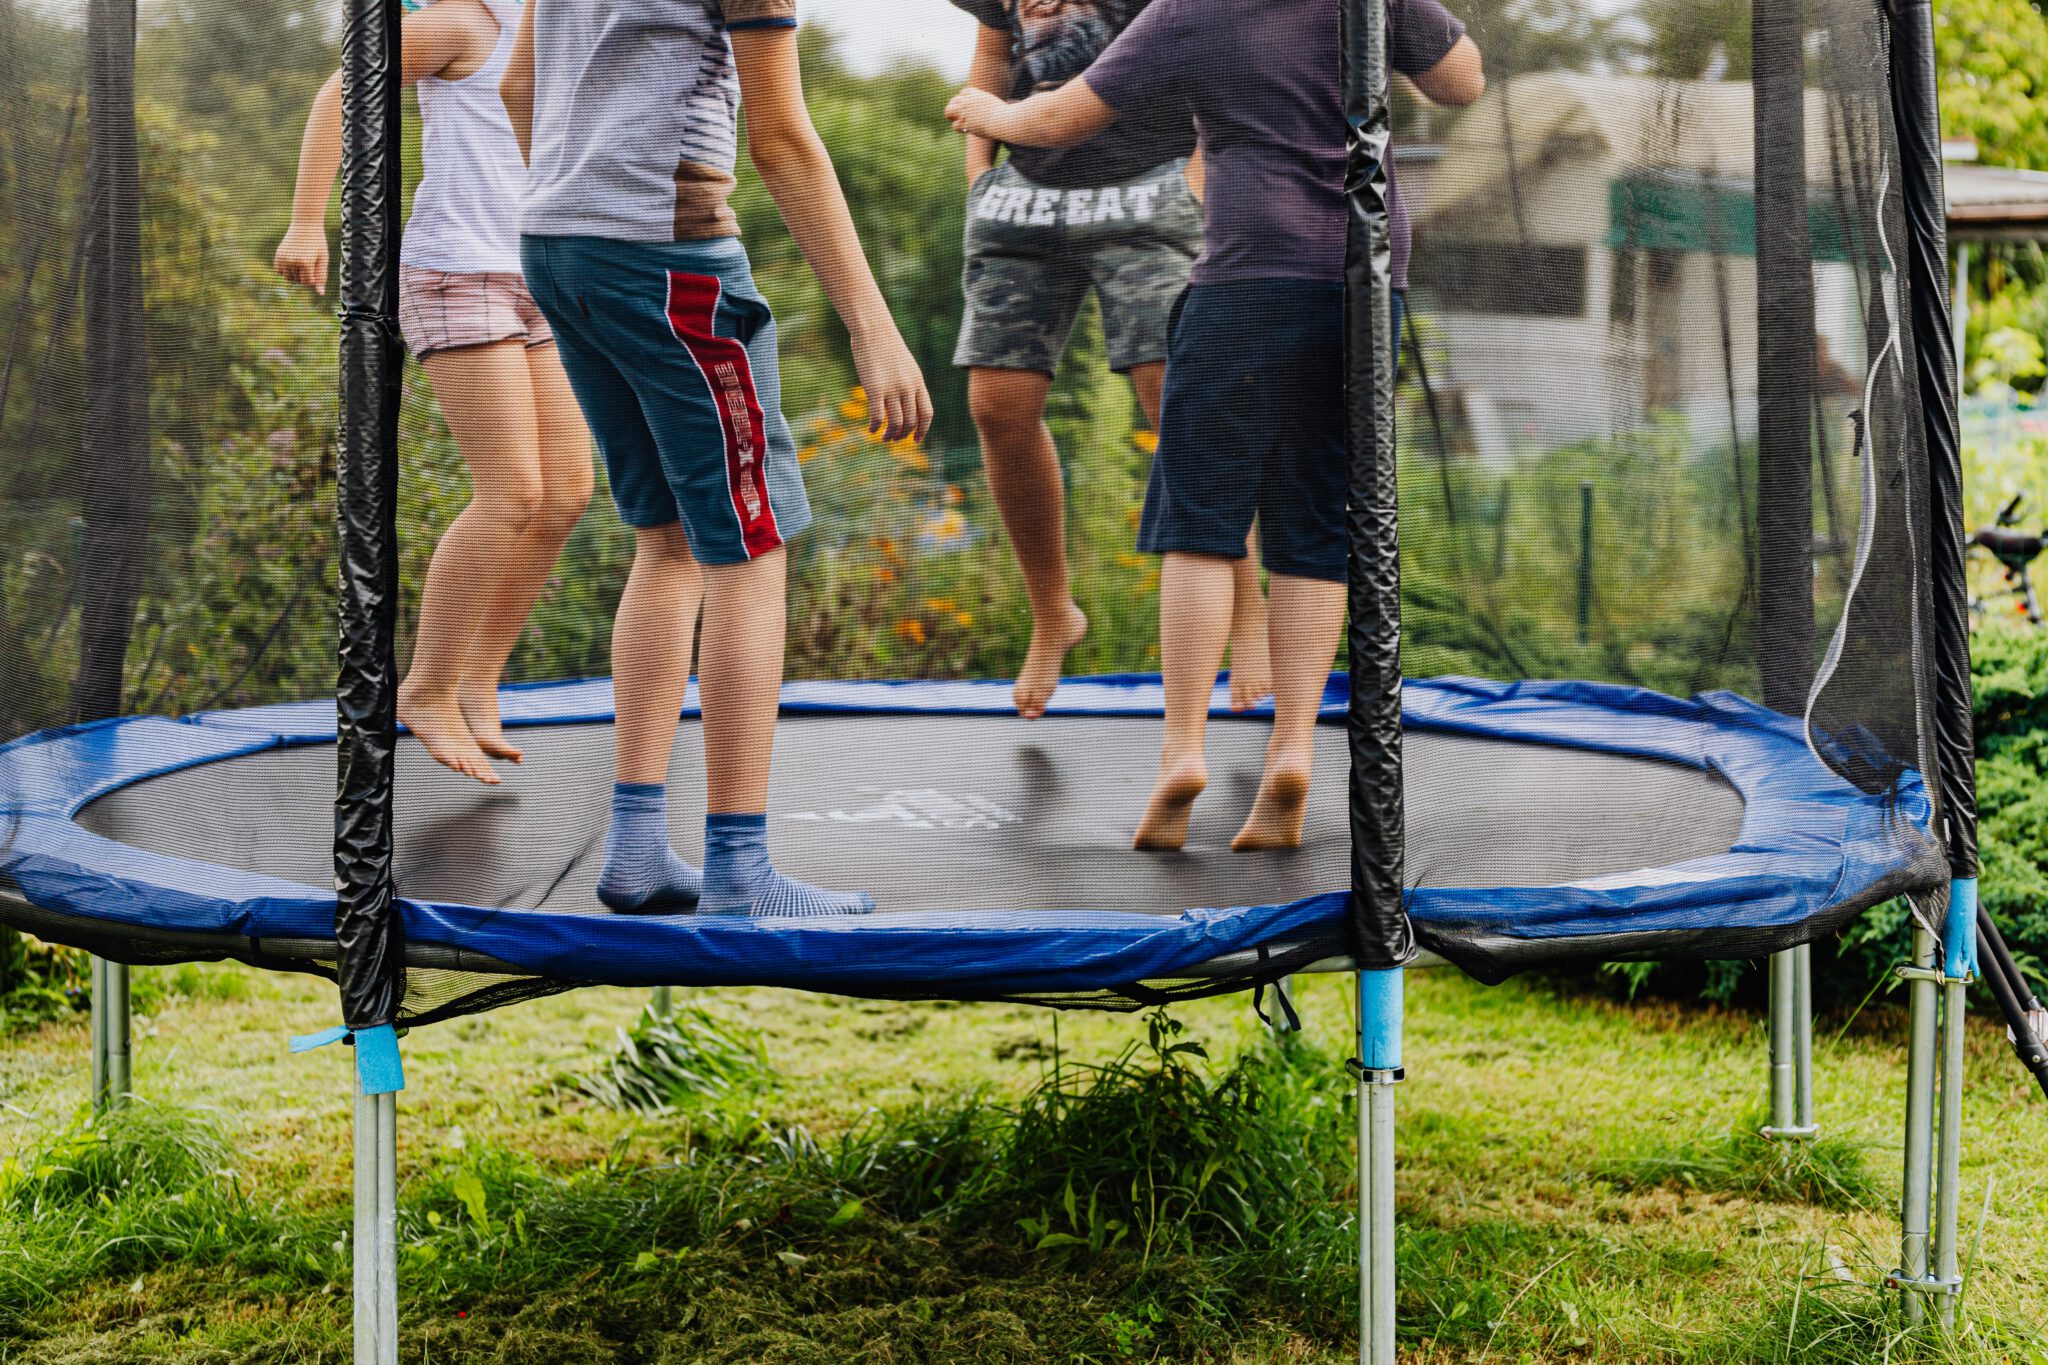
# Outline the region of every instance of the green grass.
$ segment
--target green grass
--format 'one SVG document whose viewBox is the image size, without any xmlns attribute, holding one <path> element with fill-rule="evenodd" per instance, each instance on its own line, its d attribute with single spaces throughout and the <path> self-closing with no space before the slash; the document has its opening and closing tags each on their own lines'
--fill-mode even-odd
<svg viewBox="0 0 2048 1365">
<path fill-rule="evenodd" d="M 1181 1025 L 994 1006 L 885 1005 L 753 990 L 697 994 L 668 1024 L 643 1019 L 637 995 L 590 990 L 413 1034 L 401 1130 L 403 1294 L 408 1362 L 937 1362 L 1088 1361 L 1341 1362 L 1352 1351 L 1351 1182 L 1345 991 L 1330 977 L 1305 991 L 1305 1042 L 1276 1050 L 1239 1000 L 1180 1008 Z M 1526 982 L 1489 990 L 1442 972 L 1411 984 L 1410 1081 L 1400 1089 L 1403 1358 L 1415 1361 L 2048 1361 L 2043 1319 L 2048 1114 L 1987 1026 L 1974 1035 L 1964 1197 L 1966 1242 L 1976 1238 L 1963 1331 L 1953 1340 L 1905 1332 L 1873 1280 L 1892 1263 L 1903 1033 L 1884 1009 L 1818 1041 L 1820 1143 L 1787 1153 L 1749 1137 L 1765 1073 L 1761 1023 L 1737 1012 L 1597 1000 Z M 138 1106 L 111 1120 L 83 1122 L 84 1030 L 69 1019 L 15 1037 L 0 1054 L 0 1361 L 342 1362 L 348 1358 L 347 1055 L 286 1056 L 284 1037 L 328 1022 L 331 987 L 228 967 L 160 974 L 137 1040 Z"/>
</svg>

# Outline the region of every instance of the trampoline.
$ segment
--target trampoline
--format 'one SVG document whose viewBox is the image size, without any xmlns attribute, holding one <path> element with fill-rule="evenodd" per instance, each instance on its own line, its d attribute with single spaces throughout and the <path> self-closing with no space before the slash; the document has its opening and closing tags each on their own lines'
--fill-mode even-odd
<svg viewBox="0 0 2048 1365">
<path fill-rule="evenodd" d="M 1133 855 L 1129 825 L 1145 794 L 1162 711 L 1156 679 L 1114 676 L 1071 683 L 1045 720 L 1017 720 L 1004 685 L 985 683 L 809 683 L 787 687 L 772 804 L 778 846 L 799 874 L 871 889 L 879 913 L 837 920 L 753 920 L 711 915 L 615 916 L 593 898 L 609 793 L 610 682 L 553 684 L 508 691 L 505 711 L 529 757 L 498 790 L 456 782 L 408 740 L 400 756 L 396 875 L 408 984 L 404 1022 L 423 1022 L 563 985 L 790 986 L 869 996 L 998 999 L 1119 1007 L 1235 990 L 1309 967 L 1345 967 L 1350 840 L 1343 799 L 1345 678 L 1327 689 L 1321 763 L 1304 847 L 1292 853 L 1231 854 L 1227 818 L 1256 785 L 1265 726 L 1232 721 L 1220 695 L 1211 787 L 1184 853 Z M 1727 692 L 1686 701 L 1612 685 L 1442 679 L 1406 689 L 1409 909 L 1420 945 L 1485 979 L 1588 951 L 1612 958 L 1780 947 L 1788 933 L 1817 934 L 1940 869 L 1924 788 L 1910 770 L 1885 791 L 1866 794 L 1818 761 L 1798 723 Z M 20 890 L 12 921 L 129 963 L 229 957 L 268 967 L 329 972 L 336 959 L 333 894 L 323 890 L 336 732 L 331 706 L 306 703 L 165 720 L 141 718 L 39 735 L 0 749 L 0 783 L 17 833 L 0 866 Z M 702 791 L 691 706 L 673 780 L 678 793 Z M 684 851 L 702 810 L 672 813 Z"/>
<path fill-rule="evenodd" d="M 507 395 L 409 384 L 398 316 L 405 173 L 399 0 L 341 5 L 342 230 L 328 306 L 264 274 L 280 247 L 224 186 L 284 184 L 242 101 L 195 100 L 189 58 L 217 16 L 254 52 L 242 7 L 198 0 L 159 24 L 113 0 L 21 16 L 20 81 L 0 110 L 12 155 L 0 424 L 0 925 L 93 952 L 94 1103 L 128 1092 L 128 966 L 217 959 L 332 977 L 355 1062 L 356 1360 L 396 1363 L 399 1032 L 576 987 L 784 987 L 879 998 L 1003 1001 L 1118 1010 L 1268 987 L 1299 971 L 1355 971 L 1361 1361 L 1395 1363 L 1395 1118 L 1407 967 L 1446 962 L 1480 979 L 1617 960 L 1769 958 L 1769 1135 L 1812 1137 L 1812 949 L 1877 902 L 1903 896 L 1913 915 L 1899 1271 L 1907 1317 L 1956 1312 L 1966 989 L 1980 971 L 2024 1039 L 2024 979 L 1979 914 L 1967 599 L 1931 16 L 1926 3 L 1825 0 L 1734 7 L 1602 2 L 1599 25 L 1554 27 L 1522 5 L 1469 7 L 1464 75 L 1389 101 L 1390 6 L 1346 0 L 1327 37 L 1342 86 L 1296 149 L 1322 179 L 1326 254 L 1256 264 L 1344 286 L 1343 372 L 1315 367 L 1343 412 L 1347 568 L 1340 653 L 1335 594 L 1271 591 L 1270 661 L 1308 705 L 1326 668 L 1303 847 L 1287 853 L 1231 853 L 1276 728 L 1212 699 L 1208 785 L 1183 851 L 1132 851 L 1164 731 L 1162 668 L 1197 703 L 1222 638 L 1134 547 L 1156 461 L 1184 459 L 1105 363 L 1142 331 L 1129 305 L 1088 309 L 1042 414 L 1068 490 L 1021 508 L 974 458 L 983 427 L 954 361 L 970 306 L 1019 292 L 984 269 L 1018 232 L 1059 227 L 1060 291 L 1117 275 L 1129 299 L 1178 297 L 1195 227 L 1175 185 L 1073 150 L 1038 191 L 965 189 L 934 94 L 952 83 L 914 6 L 805 49 L 854 227 L 942 421 L 927 446 L 868 439 L 847 332 L 752 188 L 734 202 L 784 363 L 774 395 L 672 352 L 677 383 L 710 385 L 729 481 L 754 458 L 753 402 L 786 419 L 817 521 L 787 547 L 789 672 L 766 801 L 775 862 L 800 879 L 875 894 L 876 914 L 812 919 L 610 914 L 595 899 L 616 765 L 610 633 L 637 538 L 601 499 L 540 566 L 488 514 L 427 610 L 428 553 L 459 515 L 479 427 Z M 418 678 L 423 634 L 464 694 L 494 684 L 527 761 L 487 788 L 440 769 L 397 726 L 402 657 Z M 1093 623 L 1044 719 L 1013 714 L 1032 541 L 1067 544 L 1068 586 Z M 673 848 L 700 856 L 705 782 L 693 699 L 668 783 Z M 1251 31 L 1210 45 L 1188 93 L 1259 89 Z M 1407 366 L 1393 352 L 1395 146 L 1413 253 Z M 1284 402 L 1253 366 L 1204 397 L 1249 433 Z M 735 101 L 718 25 L 688 40 L 721 131 Z M 723 186 L 724 131 L 684 147 L 677 190 Z M 1037 35 L 1063 64 L 1105 7 L 1074 5 Z M 1259 489 L 1259 546 L 1287 562 L 1288 500 Z M 328 30 L 275 17 L 281 44 L 324 65 Z M 1227 348 L 1256 360 L 1273 309 L 1246 307 Z M 1265 478 L 1289 440 L 1215 477 Z M 671 617 L 678 644 L 695 609 L 669 574 Z M 1246 156 L 1209 160 L 1212 207 Z"/>
</svg>

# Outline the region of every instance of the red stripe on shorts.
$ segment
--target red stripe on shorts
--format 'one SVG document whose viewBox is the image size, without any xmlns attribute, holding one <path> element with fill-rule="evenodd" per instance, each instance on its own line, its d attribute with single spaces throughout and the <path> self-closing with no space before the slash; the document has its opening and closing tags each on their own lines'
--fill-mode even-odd
<svg viewBox="0 0 2048 1365">
<path fill-rule="evenodd" d="M 766 473 L 766 428 L 745 347 L 739 340 L 715 335 L 713 325 L 723 286 L 716 277 L 670 271 L 666 314 L 673 332 L 692 357 L 709 389 L 723 434 L 726 474 L 731 501 L 749 557 L 757 557 L 783 545 L 771 504 Z"/>
</svg>

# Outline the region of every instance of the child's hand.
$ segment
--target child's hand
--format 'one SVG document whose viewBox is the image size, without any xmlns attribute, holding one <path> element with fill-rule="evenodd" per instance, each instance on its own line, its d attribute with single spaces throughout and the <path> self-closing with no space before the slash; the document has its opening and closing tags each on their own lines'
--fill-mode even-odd
<svg viewBox="0 0 2048 1365">
<path fill-rule="evenodd" d="M 317 293 L 324 295 L 329 265 L 329 251 L 324 225 L 306 225 L 294 224 L 284 237 L 274 257 L 274 269 L 287 280 L 314 288 Z"/>
<path fill-rule="evenodd" d="M 956 94 L 946 106 L 945 115 L 957 132 L 1003 142 L 999 126 L 1009 106 L 1008 102 L 988 91 L 975 87 L 968 87 Z"/>
<path fill-rule="evenodd" d="M 931 425 L 933 412 L 927 387 L 918 365 L 892 323 L 884 327 L 882 335 L 869 342 L 854 341 L 855 370 L 868 399 L 868 432 L 894 442 L 910 435 L 922 442 Z"/>
</svg>

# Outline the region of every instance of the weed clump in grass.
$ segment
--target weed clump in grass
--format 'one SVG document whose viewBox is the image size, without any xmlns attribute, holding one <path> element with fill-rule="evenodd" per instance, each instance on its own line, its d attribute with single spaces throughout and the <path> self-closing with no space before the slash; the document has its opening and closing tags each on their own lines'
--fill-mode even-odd
<svg viewBox="0 0 2048 1365">
<path fill-rule="evenodd" d="M 707 1099 L 723 1099 L 757 1092 L 771 1085 L 775 1076 L 759 1034 L 739 1028 L 698 1007 L 681 1007 L 659 1014 L 650 1005 L 631 1029 L 619 1029 L 616 1049 L 594 1072 L 575 1079 L 575 1087 L 596 1102 L 612 1108 L 660 1113 Z"/>
</svg>

